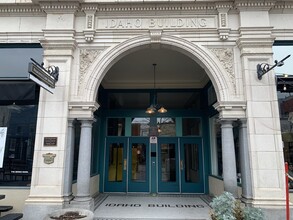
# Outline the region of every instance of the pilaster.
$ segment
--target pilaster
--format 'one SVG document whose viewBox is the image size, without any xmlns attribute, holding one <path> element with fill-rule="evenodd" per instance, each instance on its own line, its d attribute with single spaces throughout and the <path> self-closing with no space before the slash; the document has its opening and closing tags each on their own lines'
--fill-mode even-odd
<svg viewBox="0 0 293 220">
<path fill-rule="evenodd" d="M 272 33 L 272 28 L 269 21 L 268 10 L 274 6 L 274 1 L 266 2 L 261 2 L 259 6 L 253 1 L 245 6 L 244 1 L 237 1 L 239 5 L 241 25 L 240 29 L 240 35 L 237 44 L 240 49 L 241 65 L 241 71 L 243 79 L 243 86 L 247 103 L 247 147 L 249 159 L 251 167 L 251 181 L 252 195 L 251 205 L 267 208 L 282 209 L 285 203 L 284 162 L 282 147 L 280 125 L 277 96 L 274 71 L 270 71 L 259 80 L 257 76 L 257 64 L 264 63 L 273 63 L 272 52 L 272 47 L 274 40 Z M 253 23 L 253 20 L 260 20 Z M 255 5 L 255 10 L 252 5 Z"/>
</svg>

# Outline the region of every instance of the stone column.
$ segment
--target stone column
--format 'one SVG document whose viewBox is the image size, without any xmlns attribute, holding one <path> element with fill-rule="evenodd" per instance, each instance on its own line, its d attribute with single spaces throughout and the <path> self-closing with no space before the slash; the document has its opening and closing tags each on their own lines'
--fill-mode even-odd
<svg viewBox="0 0 293 220">
<path fill-rule="evenodd" d="M 91 159 L 91 150 L 92 130 L 92 126 L 93 120 L 91 119 L 84 119 L 86 120 L 81 120 L 81 129 L 79 149 L 78 165 L 77 178 L 77 192 L 76 196 L 74 200 L 74 204 L 77 204 L 79 208 L 80 207 L 91 210 L 93 211 L 94 207 L 93 206 L 93 200 L 91 196 L 90 195 L 90 181 Z"/>
<path fill-rule="evenodd" d="M 223 168 L 224 190 L 233 194 L 236 198 L 238 197 L 237 186 L 236 164 L 235 149 L 234 144 L 233 127 L 232 122 L 233 124 L 233 120 L 227 120 L 223 119 L 222 121 L 221 119 L 222 142 L 222 154 Z"/>
<path fill-rule="evenodd" d="M 74 150 L 74 142 L 75 136 L 74 127 L 75 129 L 74 123 L 74 119 L 68 119 L 68 129 L 67 144 L 65 152 L 65 160 L 64 164 L 65 168 L 64 173 L 64 201 L 67 203 L 73 199 L 72 192 L 72 186 L 73 170 Z"/>
<path fill-rule="evenodd" d="M 239 129 L 239 135 L 240 155 L 241 177 L 242 185 L 242 199 L 247 203 L 252 200 L 252 189 L 251 176 L 251 172 L 248 146 L 247 133 L 247 126 L 245 118 L 240 120 Z"/>
</svg>

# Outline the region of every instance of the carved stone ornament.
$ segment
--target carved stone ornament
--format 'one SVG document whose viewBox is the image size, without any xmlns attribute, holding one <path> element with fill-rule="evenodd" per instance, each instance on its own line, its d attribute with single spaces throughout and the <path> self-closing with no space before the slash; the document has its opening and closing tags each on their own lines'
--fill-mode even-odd
<svg viewBox="0 0 293 220">
<path fill-rule="evenodd" d="M 228 39 L 230 32 L 230 28 L 228 28 L 228 16 L 226 12 L 224 13 L 219 13 L 219 27 L 218 31 L 219 37 L 223 41 Z"/>
<path fill-rule="evenodd" d="M 84 31 L 84 36 L 86 41 L 88 42 L 92 42 L 94 39 L 95 34 L 95 30 L 84 30 L 83 33 Z"/>
<path fill-rule="evenodd" d="M 151 30 L 150 33 L 151 42 L 154 43 L 160 43 L 162 34 L 162 30 Z"/>
<path fill-rule="evenodd" d="M 84 78 L 88 68 L 89 68 L 95 59 L 100 53 L 101 52 L 100 50 L 90 49 L 81 49 L 80 52 L 80 66 L 79 85 L 79 89 L 82 84 L 83 84 Z"/>
<path fill-rule="evenodd" d="M 235 78 L 234 72 L 233 69 L 233 63 L 234 61 L 233 52 L 232 48 L 210 48 L 210 52 L 211 50 L 217 57 L 221 63 L 228 74 L 229 77 L 234 87 L 234 91 L 236 91 Z"/>
<path fill-rule="evenodd" d="M 54 159 L 56 156 L 56 154 L 51 153 L 47 153 L 42 155 L 44 158 L 44 163 L 46 164 L 50 164 L 54 163 Z"/>
</svg>

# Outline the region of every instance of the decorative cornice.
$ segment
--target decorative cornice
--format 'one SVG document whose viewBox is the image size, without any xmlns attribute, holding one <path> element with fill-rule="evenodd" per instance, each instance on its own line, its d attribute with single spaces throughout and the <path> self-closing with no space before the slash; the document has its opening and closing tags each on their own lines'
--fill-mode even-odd
<svg viewBox="0 0 293 220">
<path fill-rule="evenodd" d="M 43 2 L 45 3 L 41 3 L 40 5 L 42 9 L 43 10 L 47 13 L 65 13 L 63 12 L 70 13 L 75 13 L 79 10 L 79 6 L 80 6 L 78 2 Z"/>
<path fill-rule="evenodd" d="M 44 14 L 44 12 L 41 8 L 40 6 L 34 5 L 5 5 L 1 6 L 0 4 L 0 13 L 3 14 L 25 14 L 33 14 L 37 13 Z"/>
<path fill-rule="evenodd" d="M 285 1 L 281 1 L 283 2 L 276 2 L 275 6 L 272 8 L 277 9 L 293 9 L 293 2 Z"/>
<path fill-rule="evenodd" d="M 133 11 L 131 12 L 148 11 L 196 11 L 198 10 L 203 11 L 210 10 L 216 10 L 216 6 L 212 3 L 205 4 L 201 3 L 192 4 L 186 3 L 188 4 L 168 3 L 169 4 L 164 3 L 160 4 L 151 4 L 151 3 L 146 5 L 144 4 L 139 4 L 139 1 L 136 5 L 135 3 L 131 4 L 126 3 L 124 4 L 113 5 L 89 4 L 83 4 L 81 8 L 82 11 L 91 10 L 95 10 L 98 12 L 126 12 Z"/>
<path fill-rule="evenodd" d="M 214 2 L 202 3 L 204 2 L 188 3 L 177 3 L 179 2 L 167 3 L 141 4 L 139 1 L 130 3 L 129 2 L 125 2 L 117 4 L 117 1 L 113 1 L 113 5 L 109 2 L 101 4 L 99 3 L 84 3 L 84 1 L 77 0 L 67 1 L 41 1 L 33 1 L 33 3 L 21 4 L 12 3 L 8 4 L 0 4 L 0 13 L 6 14 L 7 13 L 14 13 L 18 14 L 27 13 L 34 13 L 53 12 L 57 13 L 62 12 L 66 12 L 73 13 L 77 11 L 81 11 L 92 10 L 99 12 L 118 12 L 123 13 L 123 12 L 160 11 L 190 11 L 194 12 L 211 11 L 225 9 L 234 9 L 257 10 L 264 9 L 262 10 L 277 9 L 293 9 L 293 2 L 289 1 L 279 1 L 275 0 L 265 1 L 253 0 L 249 1 L 245 0 L 235 0 L 234 4 L 233 1 Z"/>
<path fill-rule="evenodd" d="M 244 0 L 235 0 L 235 4 L 234 7 L 240 10 L 243 9 L 253 9 L 257 10 L 261 9 L 265 10 L 269 10 L 273 7 L 275 6 L 276 1 L 272 0 L 273 1 L 264 1 L 254 0 L 250 1 Z"/>
</svg>

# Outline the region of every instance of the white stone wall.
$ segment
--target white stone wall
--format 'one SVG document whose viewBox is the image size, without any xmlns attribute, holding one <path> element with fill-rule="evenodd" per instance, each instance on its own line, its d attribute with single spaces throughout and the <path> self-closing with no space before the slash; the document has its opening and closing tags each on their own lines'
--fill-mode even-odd
<svg viewBox="0 0 293 220">
<path fill-rule="evenodd" d="M 217 93 L 219 117 L 234 119 L 247 117 L 248 133 L 248 144 L 252 178 L 254 204 L 267 207 L 284 205 L 284 175 L 282 145 L 280 133 L 280 125 L 273 73 L 265 75 L 262 80 L 258 80 L 256 74 L 256 64 L 264 62 L 272 63 L 272 45 L 275 40 L 293 40 L 293 24 L 289 23 L 293 16 L 293 4 L 288 1 L 228 1 L 202 1 L 181 3 L 181 1 L 164 2 L 159 4 L 152 0 L 147 4 L 142 4 L 138 1 L 122 1 L 118 4 L 107 4 L 115 1 L 85 0 L 61 1 L 25 0 L 1 0 L 0 5 L 0 43 L 41 43 L 44 49 L 44 57 L 45 65 L 57 65 L 60 69 L 59 81 L 53 95 L 41 90 L 38 117 L 32 180 L 30 195 L 27 201 L 28 207 L 39 204 L 63 206 L 64 161 L 67 138 L 67 118 L 91 118 L 94 110 L 98 86 L 109 68 L 120 58 L 140 48 L 161 45 L 182 52 L 190 57 L 204 68 L 213 83 Z M 43 147 L 43 139 L 47 136 L 58 137 L 58 147 Z M 56 154 L 55 162 L 50 165 L 44 163 L 43 156 L 46 152 Z"/>
</svg>

